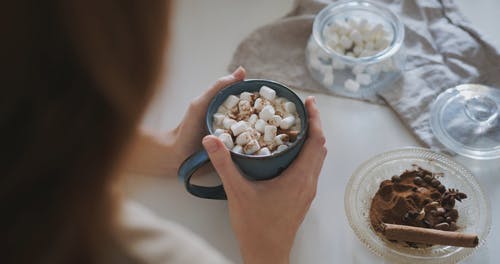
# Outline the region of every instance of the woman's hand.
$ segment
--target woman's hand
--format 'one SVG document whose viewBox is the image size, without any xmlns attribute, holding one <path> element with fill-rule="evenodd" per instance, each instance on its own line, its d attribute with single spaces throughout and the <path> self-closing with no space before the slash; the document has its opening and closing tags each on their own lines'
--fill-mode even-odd
<svg viewBox="0 0 500 264">
<path fill-rule="evenodd" d="M 212 99 L 221 89 L 226 87 L 231 84 L 241 81 L 245 78 L 246 73 L 244 68 L 240 67 L 231 74 L 217 80 L 213 86 L 204 93 L 191 101 L 190 105 L 181 122 L 173 131 L 169 132 L 168 137 L 172 140 L 170 144 L 174 146 L 174 155 L 180 159 L 176 163 L 176 172 L 181 163 L 189 156 L 203 147 L 201 143 L 204 136 L 208 134 L 206 126 L 205 118 L 208 106 Z"/>
<path fill-rule="evenodd" d="M 203 140 L 203 144 L 208 153 L 212 163 L 221 178 L 227 195 L 231 224 L 240 244 L 240 248 L 245 263 L 288 263 L 289 254 L 297 231 L 315 196 L 318 178 L 327 152 L 319 114 L 314 99 L 310 97 L 306 101 L 306 106 L 309 118 L 309 135 L 298 157 L 280 176 L 266 181 L 249 181 L 240 174 L 231 159 L 229 151 L 225 147 L 223 143 L 214 136 L 206 136 Z"/>
<path fill-rule="evenodd" d="M 125 170 L 131 172 L 148 175 L 162 176 L 169 175 L 177 175 L 177 171 L 182 162 L 191 154 L 202 149 L 201 139 L 208 133 L 205 124 L 205 116 L 209 103 L 219 90 L 233 83 L 244 80 L 246 73 L 244 68 L 240 67 L 231 74 L 217 80 L 214 85 L 201 95 L 192 100 L 180 124 L 173 130 L 166 133 L 161 133 L 154 131 L 149 131 L 142 129 L 135 138 L 125 162 Z"/>
</svg>

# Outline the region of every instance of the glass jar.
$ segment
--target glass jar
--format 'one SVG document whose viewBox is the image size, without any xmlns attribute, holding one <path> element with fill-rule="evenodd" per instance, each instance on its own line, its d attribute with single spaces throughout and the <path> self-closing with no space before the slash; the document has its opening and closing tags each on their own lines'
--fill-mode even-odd
<svg viewBox="0 0 500 264">
<path fill-rule="evenodd" d="M 383 5 L 369 1 L 340 1 L 329 5 L 319 12 L 314 20 L 312 33 L 309 39 L 306 50 L 306 64 L 313 78 L 326 88 L 344 96 L 363 98 L 373 97 L 381 89 L 388 86 L 400 76 L 405 62 L 405 55 L 403 46 L 404 34 L 404 26 L 398 16 Z"/>
</svg>

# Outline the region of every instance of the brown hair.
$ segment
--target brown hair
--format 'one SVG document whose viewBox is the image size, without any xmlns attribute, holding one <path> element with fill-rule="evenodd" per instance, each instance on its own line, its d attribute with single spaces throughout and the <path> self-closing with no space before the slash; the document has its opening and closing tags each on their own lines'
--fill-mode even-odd
<svg viewBox="0 0 500 264">
<path fill-rule="evenodd" d="M 56 0 L 8 1 L 0 12 L 3 37 L 0 53 L 4 67 L 1 74 L 3 90 L 0 99 L 1 163 L 0 192 L 0 241 L 2 263 L 93 263 L 101 261 L 107 250 L 114 247 L 111 230 L 114 210 L 111 186 L 117 163 L 141 116 L 155 86 L 163 60 L 168 26 L 167 19 L 169 8 L 168 1 Z"/>
</svg>

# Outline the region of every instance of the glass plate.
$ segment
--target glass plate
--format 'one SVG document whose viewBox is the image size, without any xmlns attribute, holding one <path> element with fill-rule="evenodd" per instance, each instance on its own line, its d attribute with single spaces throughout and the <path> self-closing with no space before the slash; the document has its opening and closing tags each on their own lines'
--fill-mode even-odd
<svg viewBox="0 0 500 264">
<path fill-rule="evenodd" d="M 474 177 L 468 169 L 444 155 L 422 148 L 408 147 L 379 154 L 361 165 L 350 178 L 345 190 L 345 210 L 350 225 L 356 235 L 371 251 L 387 260 L 399 263 L 455 263 L 470 255 L 480 246 L 484 243 L 490 229 L 491 221 L 491 214 L 489 204 L 482 190 Z M 439 180 L 448 188 L 455 188 L 467 194 L 468 198 L 461 202 L 457 202 L 455 207 L 459 212 L 459 218 L 457 224 L 460 232 L 477 234 L 479 238 L 479 245 L 475 248 L 466 248 L 436 245 L 428 248 L 413 248 L 390 242 L 376 233 L 370 224 L 369 211 L 372 199 L 383 180 L 390 179 L 392 175 L 399 175 L 406 170 L 412 168 L 413 164 L 433 172 L 441 172 L 445 175 Z"/>
</svg>

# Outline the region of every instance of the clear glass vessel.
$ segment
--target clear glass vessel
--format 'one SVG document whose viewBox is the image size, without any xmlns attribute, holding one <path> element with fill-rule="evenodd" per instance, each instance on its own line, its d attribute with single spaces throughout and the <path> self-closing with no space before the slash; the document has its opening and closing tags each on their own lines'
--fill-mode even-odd
<svg viewBox="0 0 500 264">
<path fill-rule="evenodd" d="M 500 158 L 500 89 L 478 84 L 463 84 L 448 89 L 440 94 L 433 104 L 431 110 L 430 122 L 433 133 L 440 142 L 449 149 L 461 155 L 475 159 L 496 159 Z"/>
<path fill-rule="evenodd" d="M 404 66 L 405 56 L 403 44 L 404 38 L 404 26 L 399 17 L 383 5 L 369 1 L 340 1 L 329 5 L 318 13 L 313 24 L 313 29 L 306 48 L 306 64 L 313 78 L 326 88 L 342 95 L 353 97 L 365 98 L 374 96 L 378 90 L 388 86 L 399 77 Z M 357 42 L 353 42 L 351 49 L 346 48 L 349 52 L 341 51 L 332 41 L 332 28 L 339 23 L 347 25 L 347 30 L 343 29 L 341 33 L 335 31 L 334 38 L 342 40 L 343 35 L 348 36 L 347 43 L 351 37 L 356 39 L 352 34 L 352 29 L 350 25 L 354 24 L 361 34 L 360 45 L 362 49 L 366 48 L 366 52 L 356 55 L 354 47 Z M 370 30 L 374 30 L 374 26 L 382 29 L 387 40 L 384 48 L 377 50 L 370 50 Z"/>
<path fill-rule="evenodd" d="M 455 263 L 467 257 L 484 244 L 491 228 L 491 209 L 484 193 L 473 175 L 465 167 L 446 156 L 424 148 L 409 147 L 386 152 L 378 155 L 360 165 L 350 178 L 346 187 L 344 201 L 347 218 L 352 229 L 361 242 L 373 252 L 391 263 Z M 456 203 L 455 207 L 460 214 L 457 222 L 458 232 L 478 234 L 479 244 L 476 248 L 470 248 L 436 245 L 424 248 L 413 248 L 389 241 L 374 230 L 371 224 L 369 214 L 372 199 L 379 188 L 380 184 L 383 180 L 390 179 L 392 175 L 399 175 L 408 169 L 412 169 L 414 164 L 429 171 L 444 173 L 440 180 L 447 188 L 454 188 L 466 193 L 468 197 L 460 203 Z"/>
</svg>

